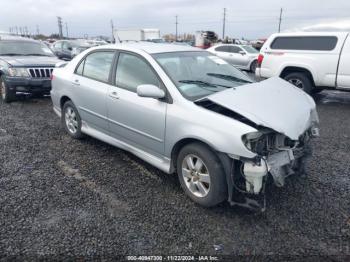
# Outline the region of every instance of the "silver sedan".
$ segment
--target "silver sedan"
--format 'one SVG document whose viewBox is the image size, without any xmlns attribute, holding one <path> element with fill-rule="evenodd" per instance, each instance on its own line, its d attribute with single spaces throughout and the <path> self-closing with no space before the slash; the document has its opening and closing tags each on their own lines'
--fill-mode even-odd
<svg viewBox="0 0 350 262">
<path fill-rule="evenodd" d="M 51 94 L 54 110 L 61 119 L 66 132 L 72 137 L 78 139 L 88 135 L 128 151 L 167 173 L 177 173 L 182 187 L 188 196 L 194 201 L 204 206 L 213 206 L 227 199 L 232 205 L 240 202 L 234 198 L 236 192 L 243 192 L 251 196 L 263 193 L 266 180 L 271 179 L 279 186 L 284 185 L 285 177 L 295 172 L 302 172 L 303 162 L 308 152 L 309 140 L 317 134 L 318 117 L 313 99 L 308 95 L 282 79 L 273 78 L 256 84 L 245 75 L 220 58 L 200 49 L 180 45 L 145 43 L 130 43 L 92 48 L 80 54 L 64 67 L 56 68 L 53 73 L 52 88 Z"/>
<path fill-rule="evenodd" d="M 246 70 L 255 73 L 257 66 L 257 59 L 260 52 L 251 46 L 247 45 L 224 44 L 219 44 L 206 50 L 223 59 L 234 66 L 240 69 Z"/>
</svg>

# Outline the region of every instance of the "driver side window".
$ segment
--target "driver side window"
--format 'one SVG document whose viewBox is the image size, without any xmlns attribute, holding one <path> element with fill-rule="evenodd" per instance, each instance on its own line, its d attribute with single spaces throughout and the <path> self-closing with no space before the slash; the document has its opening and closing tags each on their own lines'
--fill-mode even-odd
<svg viewBox="0 0 350 262">
<path fill-rule="evenodd" d="M 115 84 L 119 87 L 134 92 L 136 92 L 138 86 L 144 84 L 149 84 L 154 85 L 160 87 L 160 83 L 157 76 L 148 63 L 147 64 L 144 60 L 137 56 L 125 53 L 121 53 L 119 56 L 116 74 Z"/>
</svg>

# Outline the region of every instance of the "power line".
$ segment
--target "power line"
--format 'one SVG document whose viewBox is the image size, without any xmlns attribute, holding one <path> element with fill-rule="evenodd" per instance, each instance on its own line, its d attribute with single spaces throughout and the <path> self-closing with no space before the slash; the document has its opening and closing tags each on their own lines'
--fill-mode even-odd
<svg viewBox="0 0 350 262">
<path fill-rule="evenodd" d="M 281 7 L 280 11 L 279 24 L 278 29 L 278 33 L 280 33 L 282 18 L 282 14 L 283 10 Z"/>
<path fill-rule="evenodd" d="M 223 29 L 222 38 L 224 41 L 225 36 L 225 32 L 226 18 L 226 8 L 224 8 L 223 21 Z"/>
<path fill-rule="evenodd" d="M 178 37 L 178 15 L 175 16 L 176 20 L 175 24 L 176 26 L 175 40 L 177 43 Z"/>
</svg>

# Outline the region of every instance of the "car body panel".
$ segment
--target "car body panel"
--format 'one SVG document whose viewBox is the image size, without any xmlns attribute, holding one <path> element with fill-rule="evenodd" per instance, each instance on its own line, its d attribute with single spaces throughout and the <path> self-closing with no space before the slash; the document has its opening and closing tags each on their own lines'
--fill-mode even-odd
<svg viewBox="0 0 350 262">
<path fill-rule="evenodd" d="M 280 133 L 285 135 L 294 140 L 298 140 L 299 136 L 303 134 L 311 125 L 313 121 L 319 121 L 312 118 L 311 114 L 315 109 L 315 103 L 307 94 L 291 84 L 277 77 L 276 77 L 257 83 L 240 86 L 235 89 L 230 89 L 211 95 L 206 98 L 245 117 L 259 125 L 270 128 Z"/>
</svg>

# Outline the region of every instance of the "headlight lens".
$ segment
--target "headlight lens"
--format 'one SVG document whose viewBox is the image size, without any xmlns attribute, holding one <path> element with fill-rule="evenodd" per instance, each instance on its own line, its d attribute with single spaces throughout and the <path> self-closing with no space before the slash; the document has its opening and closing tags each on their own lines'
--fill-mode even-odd
<svg viewBox="0 0 350 262">
<path fill-rule="evenodd" d="M 29 74 L 26 68 L 9 68 L 9 75 L 12 77 L 29 77 Z"/>
</svg>

